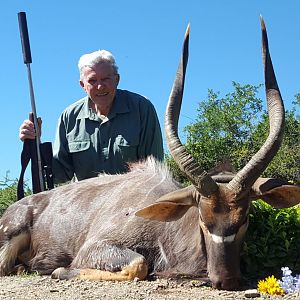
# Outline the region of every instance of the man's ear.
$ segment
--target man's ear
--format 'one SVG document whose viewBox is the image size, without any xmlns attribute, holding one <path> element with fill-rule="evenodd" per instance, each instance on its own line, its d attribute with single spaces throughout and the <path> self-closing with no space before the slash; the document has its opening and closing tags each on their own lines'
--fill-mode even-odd
<svg viewBox="0 0 300 300">
<path fill-rule="evenodd" d="M 85 90 L 84 83 L 80 78 L 79 82 L 81 87 Z"/>
<path fill-rule="evenodd" d="M 120 81 L 120 75 L 118 74 L 116 74 L 116 89 Z"/>
</svg>

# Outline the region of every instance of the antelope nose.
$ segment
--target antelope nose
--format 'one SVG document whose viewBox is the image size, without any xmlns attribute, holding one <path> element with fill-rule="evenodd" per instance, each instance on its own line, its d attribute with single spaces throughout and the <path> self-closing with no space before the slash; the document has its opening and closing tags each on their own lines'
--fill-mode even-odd
<svg viewBox="0 0 300 300">
<path fill-rule="evenodd" d="M 221 279 L 214 281 L 212 281 L 212 285 L 214 289 L 215 288 L 221 290 L 238 290 L 239 286 L 239 280 L 236 278 L 231 278 L 227 279 Z"/>
</svg>

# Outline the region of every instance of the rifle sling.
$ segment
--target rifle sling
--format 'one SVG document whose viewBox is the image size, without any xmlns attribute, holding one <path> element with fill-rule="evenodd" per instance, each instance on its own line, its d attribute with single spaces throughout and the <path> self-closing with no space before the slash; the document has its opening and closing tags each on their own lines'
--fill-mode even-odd
<svg viewBox="0 0 300 300">
<path fill-rule="evenodd" d="M 30 160 L 31 162 L 32 186 L 33 194 L 38 193 L 42 191 L 40 184 L 39 177 L 37 156 L 36 145 L 35 140 L 28 140 L 30 139 L 24 141 L 23 145 L 23 149 L 21 155 L 21 169 L 20 176 L 18 181 L 17 190 L 17 199 L 19 200 L 24 197 L 24 175 L 29 162 Z M 40 148 L 42 164 L 43 173 L 44 177 L 43 179 L 44 183 L 45 188 L 47 182 L 47 189 L 51 189 L 54 187 L 52 169 L 52 146 L 50 142 L 40 143 Z M 46 183 L 44 182 L 46 178 Z"/>
</svg>

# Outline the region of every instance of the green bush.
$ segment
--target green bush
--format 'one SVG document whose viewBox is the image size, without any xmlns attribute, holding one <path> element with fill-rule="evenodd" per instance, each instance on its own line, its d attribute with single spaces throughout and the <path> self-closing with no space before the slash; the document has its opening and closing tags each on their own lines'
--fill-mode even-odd
<svg viewBox="0 0 300 300">
<path fill-rule="evenodd" d="M 275 209 L 264 202 L 259 200 L 253 203 L 249 216 L 249 227 L 246 236 L 241 258 L 241 269 L 246 278 L 251 279 L 260 279 L 273 274 L 274 275 L 280 277 L 281 273 L 281 267 L 289 267 L 295 273 L 300 274 L 300 254 L 299 250 L 300 240 L 300 205 L 291 208 L 283 209 Z"/>
<path fill-rule="evenodd" d="M 5 180 L 4 182 L 0 182 L 0 215 L 1 217 L 7 207 L 17 200 L 17 181 L 12 181 L 6 178 L 5 176 Z"/>
<path fill-rule="evenodd" d="M 7 175 L 4 180 L 5 181 L 0 181 L 0 217 L 2 216 L 7 207 L 13 203 L 17 200 L 17 180 L 13 180 L 9 179 L 8 179 Z M 25 192 L 25 196 L 31 194 L 31 192 L 27 185 L 25 184 L 24 188 Z"/>
</svg>

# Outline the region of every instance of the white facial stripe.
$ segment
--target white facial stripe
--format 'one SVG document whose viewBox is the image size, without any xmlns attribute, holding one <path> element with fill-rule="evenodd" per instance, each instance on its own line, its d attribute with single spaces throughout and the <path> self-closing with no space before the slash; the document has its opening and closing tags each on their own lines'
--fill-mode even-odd
<svg viewBox="0 0 300 300">
<path fill-rule="evenodd" d="M 227 242 L 229 243 L 234 241 L 236 234 L 233 234 L 229 236 L 219 236 L 214 234 L 210 234 L 212 238 L 213 242 L 218 243 L 222 243 Z"/>
<path fill-rule="evenodd" d="M 217 243 L 221 243 L 228 242 L 228 243 L 233 242 L 236 236 L 240 234 L 244 235 L 248 226 L 248 219 L 247 222 L 246 222 L 239 228 L 238 232 L 229 236 L 225 236 L 225 237 L 212 234 L 208 232 L 211 237 L 213 241 L 213 242 Z"/>
<path fill-rule="evenodd" d="M 234 241 L 237 236 L 238 240 L 239 238 L 244 236 L 248 227 L 249 221 L 248 217 L 246 221 L 246 222 L 241 225 L 237 232 L 231 235 L 227 236 L 221 236 L 214 234 L 210 233 L 208 229 L 204 223 L 201 218 L 201 213 L 199 210 L 200 218 L 199 217 L 200 226 L 201 226 L 204 233 L 207 233 L 208 236 L 210 236 L 213 242 L 218 244 L 223 243 L 225 242 L 230 243 Z"/>
</svg>

